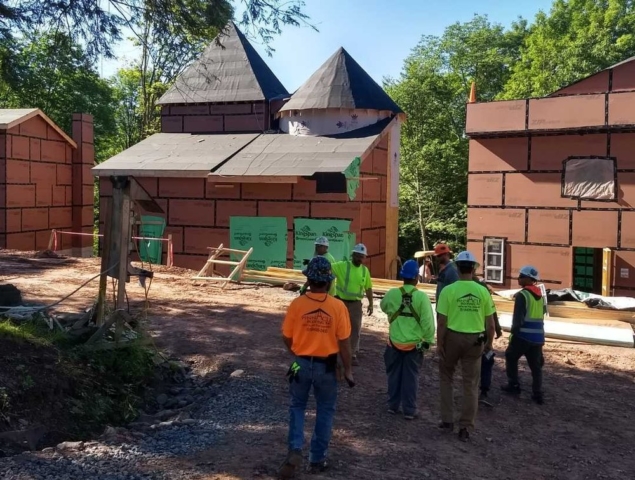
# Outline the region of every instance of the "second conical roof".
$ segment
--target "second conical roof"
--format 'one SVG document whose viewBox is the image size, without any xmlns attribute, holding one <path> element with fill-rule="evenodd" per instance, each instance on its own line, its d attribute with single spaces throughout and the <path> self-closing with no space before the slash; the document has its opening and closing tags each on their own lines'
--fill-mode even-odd
<svg viewBox="0 0 635 480">
<path fill-rule="evenodd" d="M 280 111 L 315 109 L 343 108 L 385 110 L 400 114 L 402 111 L 399 107 L 389 96 L 351 56 L 344 48 L 340 47 L 292 96 Z"/>
</svg>

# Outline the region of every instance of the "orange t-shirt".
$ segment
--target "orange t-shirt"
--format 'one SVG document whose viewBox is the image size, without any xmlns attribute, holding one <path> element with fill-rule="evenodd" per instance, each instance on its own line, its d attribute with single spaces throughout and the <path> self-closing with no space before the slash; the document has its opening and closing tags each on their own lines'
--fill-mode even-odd
<svg viewBox="0 0 635 480">
<path fill-rule="evenodd" d="M 292 339 L 292 350 L 295 355 L 302 356 L 312 356 L 325 357 L 339 352 L 338 341 L 349 338 L 351 333 L 351 325 L 348 311 L 343 302 L 327 294 L 314 294 L 309 292 L 294 300 L 288 308 L 282 327 L 283 336 Z"/>
</svg>

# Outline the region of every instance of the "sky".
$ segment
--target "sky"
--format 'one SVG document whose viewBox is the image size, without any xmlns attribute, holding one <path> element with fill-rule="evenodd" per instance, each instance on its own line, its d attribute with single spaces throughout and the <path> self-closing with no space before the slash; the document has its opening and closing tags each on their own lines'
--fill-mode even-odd
<svg viewBox="0 0 635 480">
<path fill-rule="evenodd" d="M 405 59 L 423 35 L 441 35 L 446 27 L 456 22 L 468 21 L 476 14 L 487 14 L 490 20 L 507 26 L 521 16 L 531 21 L 539 10 L 548 11 L 553 0 L 444 0 L 433 2 L 429 0 L 305 0 L 305 11 L 311 18 L 310 22 L 318 28 L 318 33 L 307 27 L 285 27 L 281 35 L 270 44 L 276 51 L 268 58 L 264 46 L 252 40 L 254 46 L 288 90 L 293 92 L 323 63 L 342 45 L 380 85 L 383 77 L 398 77 Z M 134 58 L 136 51 L 130 44 L 124 42 L 115 49 L 118 60 L 104 61 L 101 65 L 101 75 L 111 76 L 116 70 Z"/>
</svg>

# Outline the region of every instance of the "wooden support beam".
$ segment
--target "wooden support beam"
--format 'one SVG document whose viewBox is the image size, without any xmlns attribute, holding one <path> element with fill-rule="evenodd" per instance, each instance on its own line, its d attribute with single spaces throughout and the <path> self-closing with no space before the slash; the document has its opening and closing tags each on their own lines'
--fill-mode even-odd
<svg viewBox="0 0 635 480">
<path fill-rule="evenodd" d="M 296 184 L 299 180 L 299 176 L 222 176 L 211 174 L 209 174 L 207 178 L 209 183 L 222 184 L 248 183 L 269 184 Z"/>
</svg>

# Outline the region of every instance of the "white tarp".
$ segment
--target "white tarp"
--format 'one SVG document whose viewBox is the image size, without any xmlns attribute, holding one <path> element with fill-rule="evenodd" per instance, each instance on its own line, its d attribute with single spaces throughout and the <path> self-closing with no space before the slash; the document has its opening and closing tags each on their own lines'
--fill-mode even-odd
<svg viewBox="0 0 635 480">
<path fill-rule="evenodd" d="M 598 326 L 586 324 L 579 324 L 549 320 L 545 320 L 544 325 L 546 338 L 581 342 L 600 345 L 627 347 L 633 347 L 634 343 L 633 330 L 626 324 L 623 328 L 604 326 Z M 512 323 L 512 315 L 503 313 L 498 315 L 499 322 L 503 330 L 510 331 Z"/>
<path fill-rule="evenodd" d="M 615 160 L 610 158 L 572 158 L 565 161 L 564 166 L 564 176 L 562 188 L 562 195 L 565 197 L 572 197 L 581 199 L 596 200 L 614 200 L 616 196 Z"/>
<path fill-rule="evenodd" d="M 578 301 L 585 304 L 590 308 L 599 308 L 621 310 L 635 309 L 635 298 L 629 297 L 605 297 L 600 295 L 568 289 L 566 291 L 570 293 L 572 297 L 577 297 Z M 511 290 L 503 290 L 494 292 L 498 295 L 509 300 L 513 300 L 516 293 L 520 291 L 519 289 L 513 289 Z M 574 300 L 566 300 L 569 301 L 576 301 Z"/>
<path fill-rule="evenodd" d="M 280 129 L 284 132 L 292 135 L 307 136 L 316 136 L 335 135 L 360 129 L 377 123 L 380 121 L 390 117 L 392 113 L 388 111 L 349 109 L 331 109 L 329 110 L 303 110 L 284 113 L 280 120 Z"/>
</svg>

